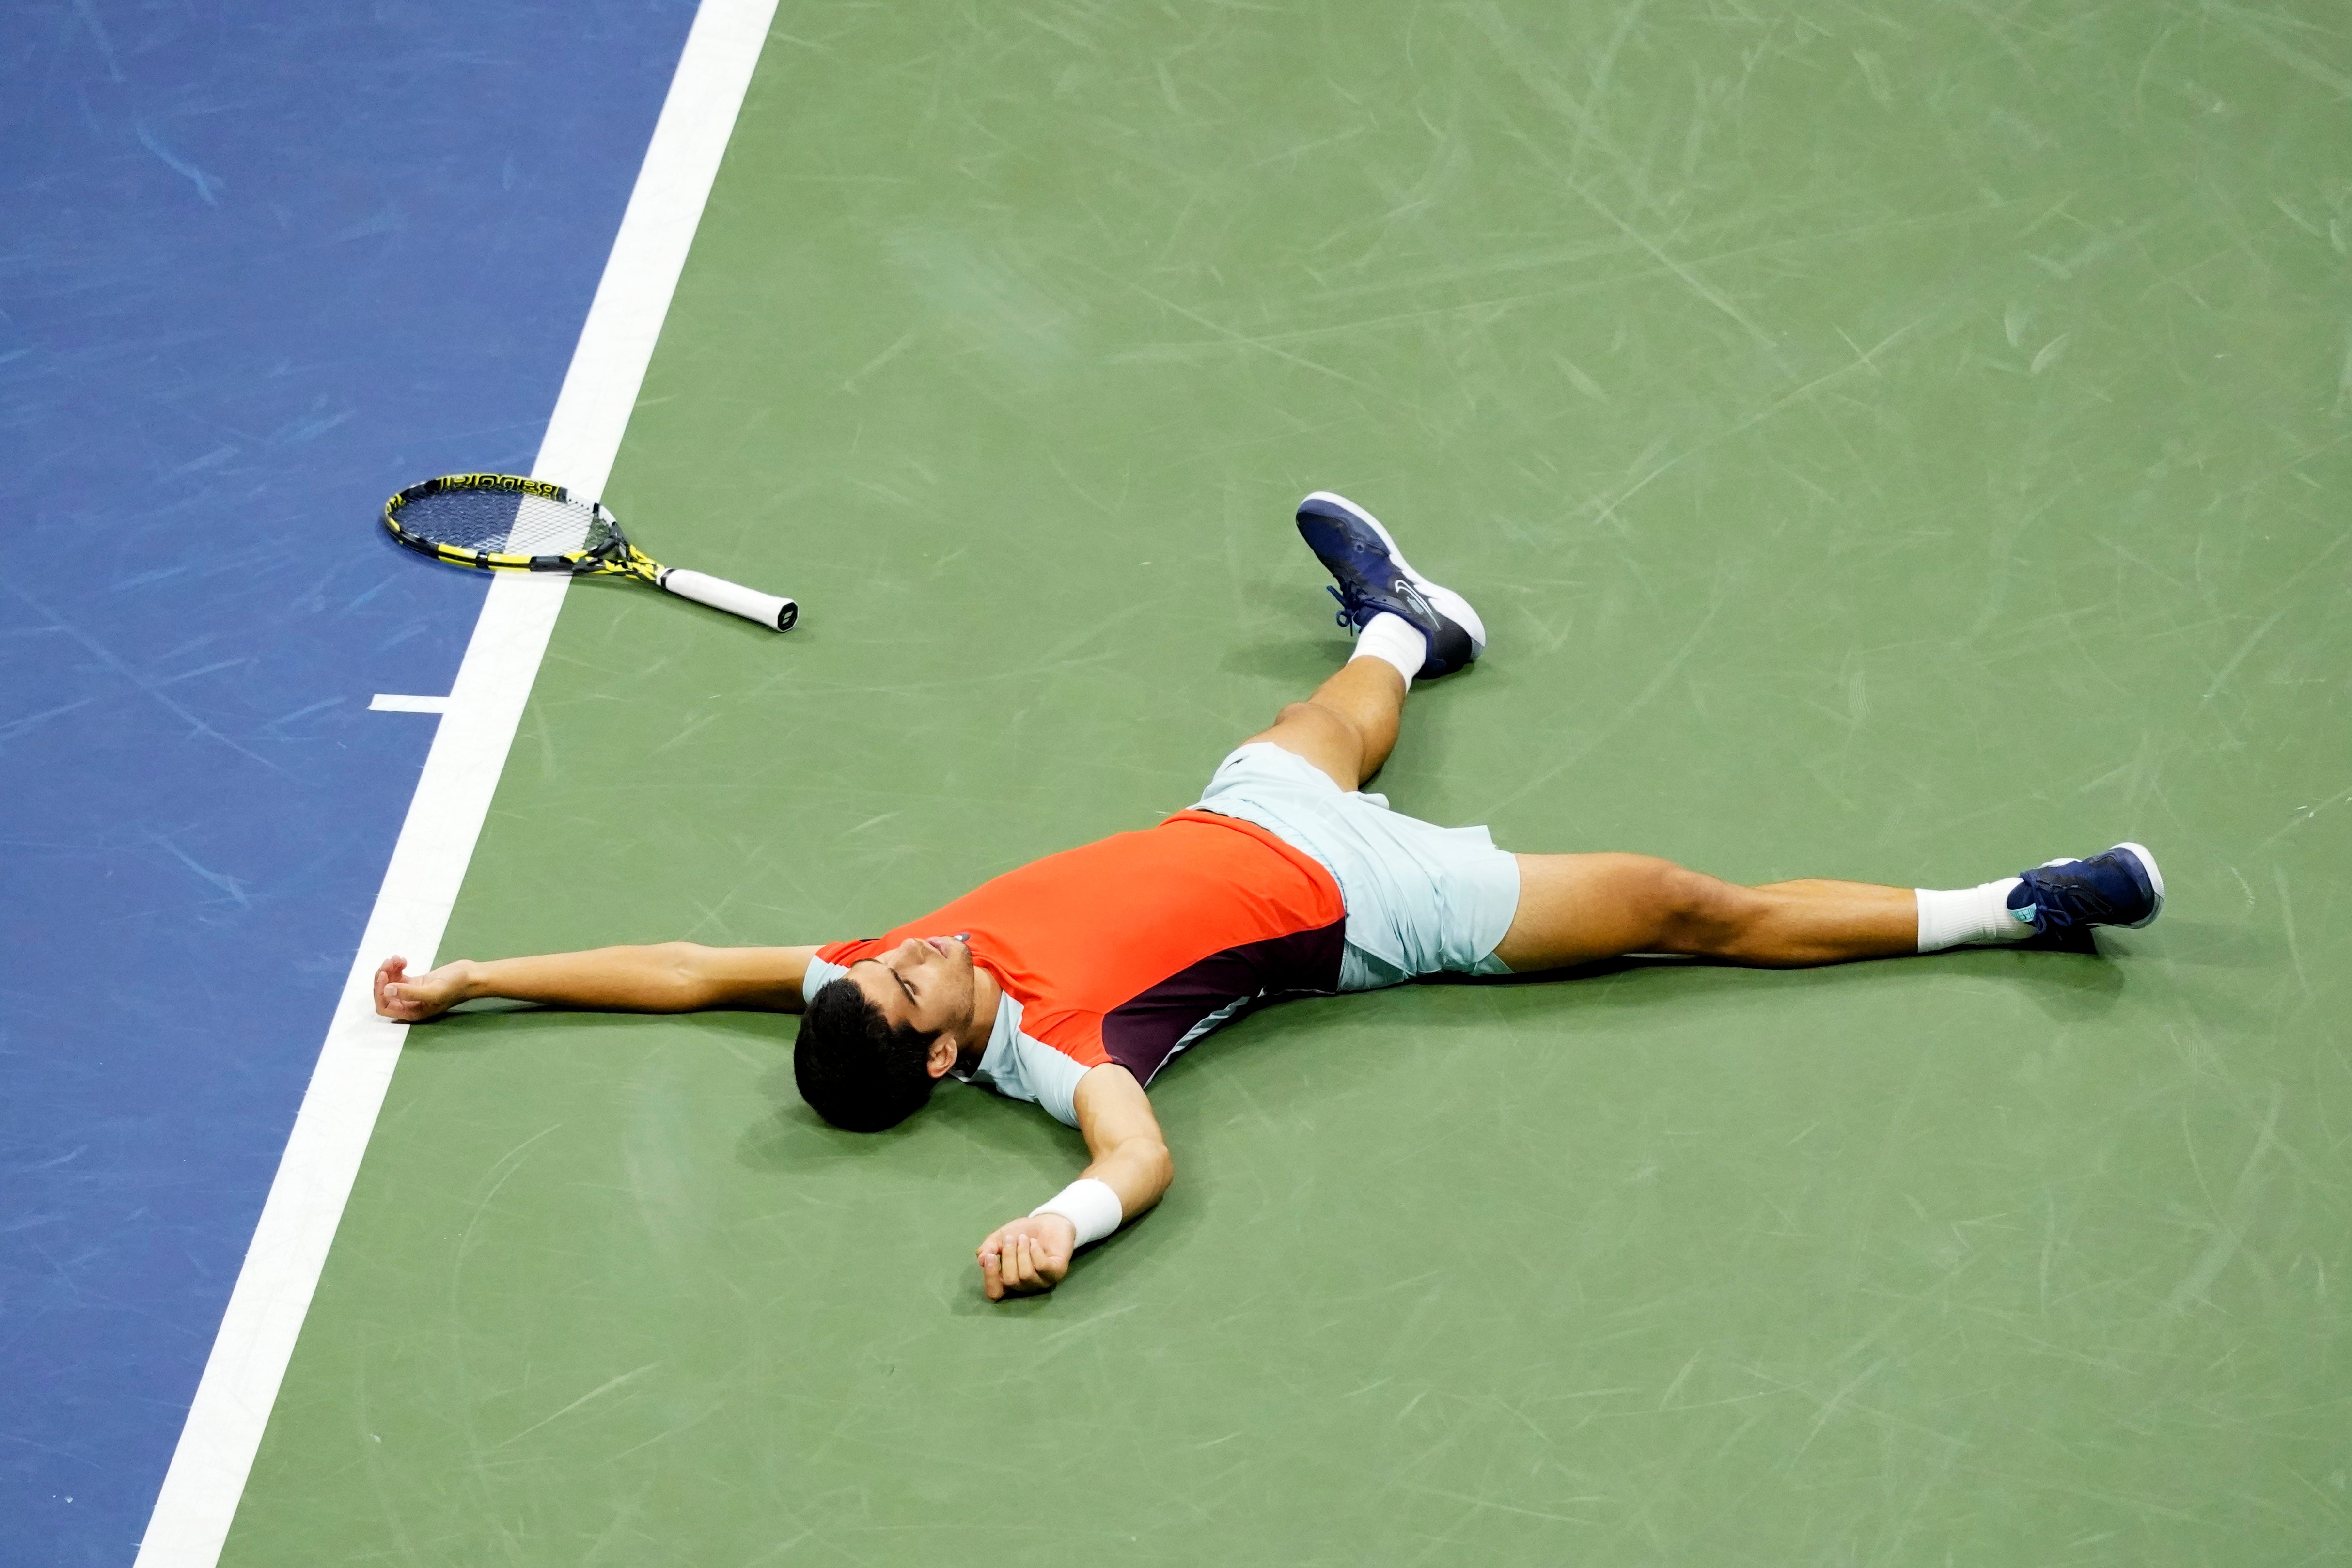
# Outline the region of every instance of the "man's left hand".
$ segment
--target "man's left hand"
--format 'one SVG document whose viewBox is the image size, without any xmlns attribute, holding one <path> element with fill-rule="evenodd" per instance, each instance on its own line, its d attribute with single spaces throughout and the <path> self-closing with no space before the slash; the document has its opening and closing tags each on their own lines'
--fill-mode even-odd
<svg viewBox="0 0 2352 1568">
<path fill-rule="evenodd" d="M 980 1246 L 977 1255 L 984 1292 L 990 1300 L 1050 1290 L 1066 1276 L 1076 1247 L 1076 1228 L 1068 1219 L 1055 1213 L 1014 1219 L 990 1235 Z"/>
</svg>

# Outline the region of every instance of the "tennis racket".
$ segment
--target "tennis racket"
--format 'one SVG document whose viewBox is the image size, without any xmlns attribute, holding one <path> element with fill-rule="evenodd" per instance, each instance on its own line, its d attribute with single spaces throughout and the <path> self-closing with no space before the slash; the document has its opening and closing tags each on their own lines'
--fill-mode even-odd
<svg viewBox="0 0 2352 1568">
<path fill-rule="evenodd" d="M 614 515 L 599 502 L 573 497 L 561 486 L 537 479 L 495 473 L 442 476 L 404 489 L 387 500 L 382 516 L 384 526 L 401 545 L 444 563 L 486 570 L 625 575 L 693 601 L 740 616 L 782 633 L 795 625 L 799 609 L 793 600 L 765 594 L 704 573 L 664 566 L 646 555 L 626 539 Z"/>
</svg>

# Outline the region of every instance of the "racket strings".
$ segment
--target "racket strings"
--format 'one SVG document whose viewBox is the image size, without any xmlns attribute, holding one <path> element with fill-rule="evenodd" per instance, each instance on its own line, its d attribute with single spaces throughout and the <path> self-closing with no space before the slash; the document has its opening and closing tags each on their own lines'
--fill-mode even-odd
<svg viewBox="0 0 2352 1568">
<path fill-rule="evenodd" d="M 494 554 L 544 556 L 599 550 L 611 541 L 612 533 L 603 515 L 584 504 L 508 490 L 458 489 L 439 491 L 412 500 L 398 514 L 401 527 L 418 537 L 463 551 Z"/>
</svg>

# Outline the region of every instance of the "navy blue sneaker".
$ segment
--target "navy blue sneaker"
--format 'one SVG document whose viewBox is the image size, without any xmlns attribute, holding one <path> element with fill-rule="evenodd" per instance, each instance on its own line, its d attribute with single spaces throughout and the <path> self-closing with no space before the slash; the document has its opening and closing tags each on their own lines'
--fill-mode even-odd
<svg viewBox="0 0 2352 1568">
<path fill-rule="evenodd" d="M 1427 647 L 1426 660 L 1417 675 L 1424 679 L 1449 674 L 1467 666 L 1483 653 L 1486 641 L 1482 621 L 1463 596 L 1423 577 L 1410 566 L 1383 526 L 1367 510 L 1334 492 L 1316 491 L 1306 497 L 1296 510 L 1300 535 L 1337 581 L 1328 591 L 1340 603 L 1338 625 L 1358 631 L 1377 614 L 1394 613 L 1423 633 Z"/>
<path fill-rule="evenodd" d="M 2142 845 L 2126 842 L 2088 858 L 2054 860 L 2021 873 L 2020 885 L 2010 893 L 2006 905 L 2021 918 L 2029 918 L 2036 934 L 2062 933 L 2097 925 L 2144 927 L 2155 921 L 2164 902 L 2164 885 L 2154 856 Z"/>
</svg>

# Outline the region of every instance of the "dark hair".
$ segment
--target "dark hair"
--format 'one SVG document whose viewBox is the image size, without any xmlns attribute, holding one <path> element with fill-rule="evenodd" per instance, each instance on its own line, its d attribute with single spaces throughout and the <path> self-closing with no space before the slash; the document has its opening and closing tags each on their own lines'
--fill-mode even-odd
<svg viewBox="0 0 2352 1568">
<path fill-rule="evenodd" d="M 803 1100 L 828 1122 L 852 1131 L 878 1131 L 895 1125 L 928 1102 L 937 1081 L 927 1067 L 933 1037 L 911 1026 L 891 1026 L 879 1008 L 854 984 L 839 978 L 820 987 L 803 1016 L 793 1051 L 795 1083 Z"/>
</svg>

